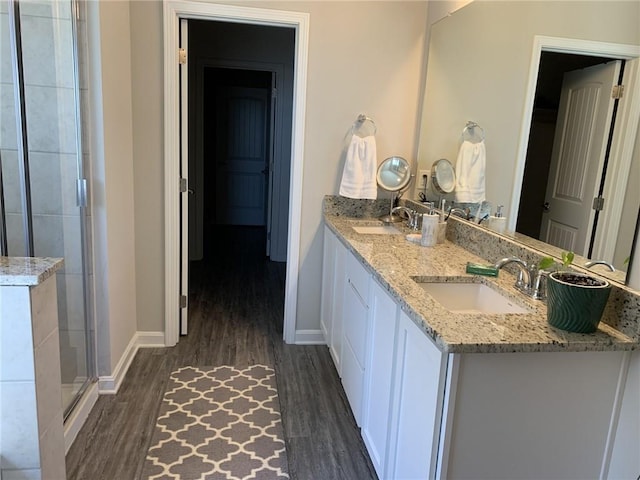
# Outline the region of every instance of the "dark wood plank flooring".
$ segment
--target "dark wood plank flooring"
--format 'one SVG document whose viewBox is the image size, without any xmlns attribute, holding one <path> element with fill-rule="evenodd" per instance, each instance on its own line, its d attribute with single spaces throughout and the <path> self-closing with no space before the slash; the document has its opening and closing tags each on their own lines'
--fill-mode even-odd
<svg viewBox="0 0 640 480">
<path fill-rule="evenodd" d="M 340 382 L 326 346 L 305 346 L 287 345 L 282 340 L 285 264 L 272 262 L 265 258 L 264 234 L 261 229 L 253 227 L 219 227 L 215 232 L 217 251 L 212 255 L 205 253 L 206 260 L 191 263 L 189 333 L 173 348 L 148 348 L 139 350 L 117 394 L 100 396 L 94 408 L 67 455 L 67 476 L 69 480 L 116 480 L 139 479 L 168 377 L 171 371 L 182 366 L 199 366 L 267 364 L 275 367 L 291 478 L 317 480 L 364 480 L 377 478 L 360 436 Z"/>
</svg>

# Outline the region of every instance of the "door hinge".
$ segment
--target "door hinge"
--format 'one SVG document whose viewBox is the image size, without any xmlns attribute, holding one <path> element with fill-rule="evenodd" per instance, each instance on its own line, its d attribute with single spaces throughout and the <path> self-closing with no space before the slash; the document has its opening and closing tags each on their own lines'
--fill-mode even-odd
<svg viewBox="0 0 640 480">
<path fill-rule="evenodd" d="M 180 192 L 183 193 L 187 192 L 188 190 L 188 186 L 187 179 L 185 178 L 180 178 Z"/>
<path fill-rule="evenodd" d="M 274 87 L 273 86 L 271 94 L 272 98 L 273 99 L 277 98 L 277 89 Z"/>
<path fill-rule="evenodd" d="M 186 64 L 187 62 L 187 56 L 186 49 L 184 48 L 179 48 L 178 56 L 179 64 Z"/>
<path fill-rule="evenodd" d="M 615 99 L 621 99 L 623 96 L 624 89 L 624 85 L 614 85 L 612 89 L 612 98 Z"/>
<path fill-rule="evenodd" d="M 180 308 L 186 308 L 187 306 L 187 296 L 185 295 L 181 295 L 180 298 Z"/>
<path fill-rule="evenodd" d="M 604 198 L 600 196 L 594 198 L 592 208 L 597 211 L 602 211 L 604 206 Z"/>
</svg>

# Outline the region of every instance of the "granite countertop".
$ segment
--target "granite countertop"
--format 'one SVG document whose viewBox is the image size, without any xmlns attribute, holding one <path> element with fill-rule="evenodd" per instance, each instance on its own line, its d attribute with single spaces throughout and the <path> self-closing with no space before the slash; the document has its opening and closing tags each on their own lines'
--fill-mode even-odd
<svg viewBox="0 0 640 480">
<path fill-rule="evenodd" d="M 403 310 L 436 344 L 445 353 L 554 352 L 565 352 L 632 350 L 640 347 L 639 343 L 602 321 L 597 332 L 590 334 L 571 333 L 551 327 L 546 321 L 546 303 L 532 299 L 515 289 L 515 276 L 503 269 L 497 277 L 490 277 L 470 275 L 465 272 L 467 262 L 486 264 L 490 263 L 449 240 L 432 247 L 424 247 L 406 240 L 406 234 L 415 233 L 403 225 L 395 224 L 402 230 L 402 234 L 358 234 L 353 226 L 380 223 L 375 217 L 363 218 L 350 217 L 324 211 L 324 221 L 340 240 L 365 266 L 400 305 Z M 454 313 L 446 309 L 423 290 L 412 277 L 420 277 L 420 281 L 477 281 L 497 289 L 515 303 L 528 309 L 531 313 L 517 314 L 500 314 Z"/>
<path fill-rule="evenodd" d="M 62 268 L 64 264 L 63 259 L 59 258 L 37 257 L 0 257 L 0 285 L 5 286 L 33 286 L 38 285 L 54 274 L 58 269 Z"/>
</svg>

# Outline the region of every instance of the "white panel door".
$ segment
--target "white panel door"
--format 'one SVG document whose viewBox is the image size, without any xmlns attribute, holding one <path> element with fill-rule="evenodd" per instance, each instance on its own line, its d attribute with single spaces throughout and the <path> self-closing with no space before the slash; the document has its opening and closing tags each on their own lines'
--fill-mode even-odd
<svg viewBox="0 0 640 480">
<path fill-rule="evenodd" d="M 216 93 L 216 145 L 215 168 L 216 222 L 220 224 L 265 226 L 267 218 L 267 191 L 269 148 L 269 104 L 271 100 L 270 89 L 264 88 L 232 87 L 220 87 Z"/>
<path fill-rule="evenodd" d="M 612 88 L 618 77 L 620 69 L 620 60 L 565 73 L 564 77 L 545 201 L 547 208 L 541 226 L 541 240 L 556 246 L 583 255 L 587 253 L 594 219 L 593 200 L 598 191 L 612 115 L 614 100 L 611 95 Z"/>
<path fill-rule="evenodd" d="M 187 187 L 180 195 L 181 235 L 181 260 L 180 264 L 181 276 L 180 280 L 181 302 L 179 333 L 186 336 L 188 330 L 189 252 L 189 191 Z M 180 111 L 181 121 L 180 144 L 180 166 L 182 182 L 189 186 L 188 175 L 189 169 L 188 146 L 188 69 L 186 64 L 180 64 Z M 187 19 L 180 19 L 180 47 L 187 50 L 188 34 L 188 23 Z"/>
</svg>

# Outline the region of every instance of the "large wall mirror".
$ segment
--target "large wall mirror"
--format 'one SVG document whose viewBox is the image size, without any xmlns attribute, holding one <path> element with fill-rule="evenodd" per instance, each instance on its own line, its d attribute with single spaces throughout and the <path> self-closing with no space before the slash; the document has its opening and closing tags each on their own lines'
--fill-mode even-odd
<svg viewBox="0 0 640 480">
<path fill-rule="evenodd" d="M 614 265 L 618 271 L 610 273 L 597 267 L 597 272 L 623 284 L 629 264 L 640 270 L 640 258 L 630 259 L 640 212 L 640 21 L 640 2 L 593 1 L 511 2 L 476 0 L 434 24 L 431 29 L 425 91 L 418 156 L 418 170 L 428 170 L 435 159 L 446 158 L 455 162 L 460 144 L 460 134 L 467 121 L 477 122 L 486 132 L 486 198 L 493 206 L 504 205 L 510 235 L 548 254 L 557 255 L 560 250 L 573 250 L 586 259 L 603 260 Z M 571 149 L 591 152 L 593 166 L 583 159 L 583 167 L 555 166 Z M 625 91 L 621 100 L 610 99 L 612 85 L 624 79 Z M 603 114 L 597 120 L 579 123 L 586 115 L 578 108 L 592 108 Z M 593 202 L 595 197 L 604 197 L 604 204 Z M 573 208 L 582 201 L 582 211 Z M 586 97 L 578 103 L 578 94 Z M 605 85 L 598 90 L 593 85 Z"/>
</svg>

